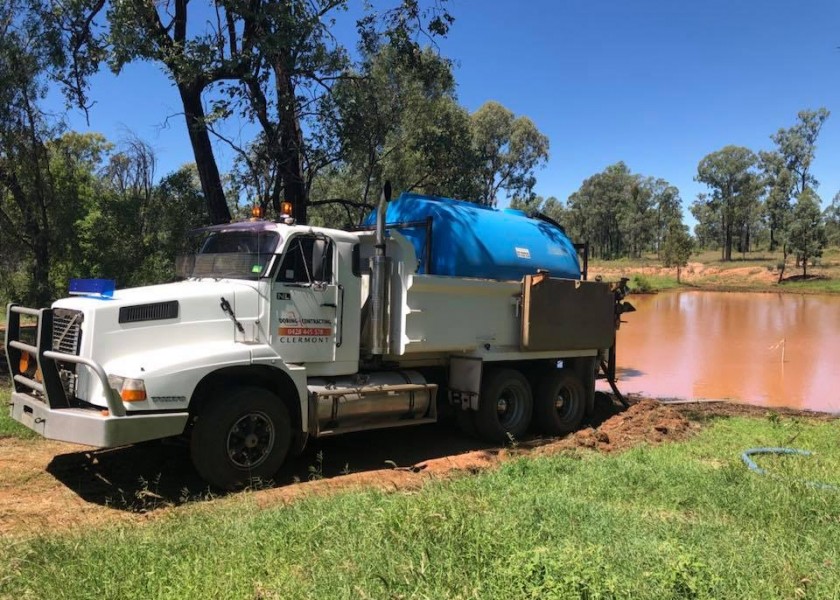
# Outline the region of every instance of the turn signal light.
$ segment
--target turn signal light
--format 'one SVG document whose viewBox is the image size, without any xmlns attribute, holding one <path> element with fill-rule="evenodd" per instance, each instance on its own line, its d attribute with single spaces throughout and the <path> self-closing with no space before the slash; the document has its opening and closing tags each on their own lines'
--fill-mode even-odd
<svg viewBox="0 0 840 600">
<path fill-rule="evenodd" d="M 108 379 L 110 387 L 119 393 L 121 399 L 125 402 L 136 402 L 145 401 L 147 398 L 144 381 L 141 379 L 136 379 L 113 375 L 108 375 Z"/>
<path fill-rule="evenodd" d="M 126 402 L 137 402 L 146 400 L 146 394 L 145 389 L 129 389 L 123 388 L 120 394 L 123 401 Z"/>
</svg>

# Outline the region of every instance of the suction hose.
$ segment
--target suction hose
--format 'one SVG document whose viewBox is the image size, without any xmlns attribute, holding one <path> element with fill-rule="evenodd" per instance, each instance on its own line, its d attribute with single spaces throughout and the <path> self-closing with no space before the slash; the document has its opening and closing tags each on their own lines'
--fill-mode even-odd
<svg viewBox="0 0 840 600">
<path fill-rule="evenodd" d="M 813 453 L 807 450 L 779 447 L 760 447 L 746 450 L 741 455 L 742 460 L 749 469 L 760 475 L 768 475 L 775 478 L 774 474 L 769 474 L 766 470 L 758 466 L 751 458 L 754 455 L 763 454 L 792 455 L 811 456 Z M 795 480 L 817 489 L 835 491 L 840 491 L 840 486 L 821 482 L 802 480 Z"/>
</svg>

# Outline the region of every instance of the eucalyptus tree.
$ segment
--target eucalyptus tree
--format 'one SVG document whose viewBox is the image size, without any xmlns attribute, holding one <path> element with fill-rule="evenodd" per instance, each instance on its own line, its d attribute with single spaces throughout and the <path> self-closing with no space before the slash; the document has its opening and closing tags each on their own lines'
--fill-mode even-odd
<svg viewBox="0 0 840 600">
<path fill-rule="evenodd" d="M 84 48 L 109 48 L 109 64 L 117 74 L 131 61 L 144 60 L 159 63 L 178 90 L 185 120 L 210 218 L 214 222 L 225 222 L 231 218 L 211 136 L 232 145 L 238 154 L 248 154 L 251 144 L 226 136 L 223 124 L 235 115 L 258 124 L 264 156 L 269 158 L 273 178 L 266 194 L 277 211 L 282 198 L 292 202 L 298 219 L 305 223 L 308 198 L 305 172 L 306 156 L 318 137 L 308 139 L 304 132 L 320 129 L 321 103 L 331 94 L 334 84 L 342 79 L 351 62 L 346 46 L 331 32 L 336 19 L 350 8 L 350 0 L 204 0 L 192 3 L 187 0 L 75 0 L 88 7 L 88 19 L 68 25 L 84 43 Z M 404 53 L 413 53 L 419 46 L 420 35 L 445 35 L 453 19 L 442 7 L 443 0 L 433 0 L 430 6 L 421 5 L 421 0 L 397 0 L 397 4 L 379 14 L 368 4 L 356 24 L 360 44 L 369 50 L 386 41 Z M 87 65 L 94 64 L 102 55 L 89 51 Z"/>
<path fill-rule="evenodd" d="M 819 183 L 813 175 L 811 169 L 816 150 L 816 143 L 822 128 L 830 113 L 826 108 L 820 108 L 816 110 L 805 109 L 797 114 L 798 121 L 793 127 L 780 129 L 770 137 L 776 146 L 772 151 L 764 151 L 759 153 L 762 170 L 765 174 L 768 191 L 765 207 L 770 234 L 770 250 L 775 249 L 777 242 L 777 232 L 784 233 L 793 209 L 791 202 L 807 188 L 817 189 Z"/>
<path fill-rule="evenodd" d="M 840 191 L 834 197 L 832 201 L 823 213 L 823 219 L 825 224 L 827 244 L 840 248 Z"/>
<path fill-rule="evenodd" d="M 717 211 L 717 206 L 708 193 L 699 193 L 689 209 L 697 222 L 694 228 L 694 234 L 696 242 L 698 248 L 707 249 L 719 249 L 721 246 L 722 233 L 721 224 Z"/>
<path fill-rule="evenodd" d="M 633 173 L 625 163 L 619 162 L 585 180 L 577 191 L 570 196 L 564 217 L 574 238 L 583 241 L 589 241 L 594 256 L 605 258 L 617 258 L 623 256 L 639 257 L 645 251 L 659 251 L 669 228 L 674 223 L 683 223 L 679 190 L 661 178 L 648 177 Z"/>
<path fill-rule="evenodd" d="M 619 221 L 620 211 L 636 181 L 629 169 L 623 162 L 608 166 L 605 170 L 586 179 L 578 190 L 568 198 L 569 224 L 574 238 L 589 242 L 594 256 L 607 259 L 616 258 L 623 254 L 623 235 Z"/>
<path fill-rule="evenodd" d="M 755 215 L 762 188 L 762 182 L 756 169 L 757 156 L 747 148 L 730 145 L 718 151 L 709 154 L 700 161 L 695 179 L 710 188 L 710 194 L 704 198 L 710 216 L 714 215 L 720 223 L 722 260 L 732 260 L 732 251 L 736 236 L 740 239 L 748 233 Z"/>
<path fill-rule="evenodd" d="M 0 249 L 16 257 L 17 265 L 7 265 L 16 271 L 19 265 L 28 265 L 29 277 L 13 293 L 40 304 L 48 302 L 51 296 L 50 269 L 54 239 L 58 228 L 54 216 L 56 208 L 62 206 L 61 199 L 56 193 L 53 175 L 49 168 L 50 152 L 48 141 L 60 131 L 40 109 L 39 104 L 46 92 L 50 74 L 61 78 L 67 64 L 63 38 L 50 21 L 40 18 L 40 3 L 8 0 L 0 6 L 0 239 Z"/>
<path fill-rule="evenodd" d="M 501 191 L 512 197 L 526 197 L 530 195 L 536 182 L 534 170 L 547 162 L 549 154 L 549 140 L 527 116 L 516 117 L 511 111 L 495 101 L 488 101 L 470 116 L 473 149 L 478 161 L 478 202 L 488 205 L 496 205 Z"/>
<path fill-rule="evenodd" d="M 796 254 L 797 260 L 801 263 L 803 271 L 803 277 L 807 277 L 807 267 L 809 260 L 820 257 L 826 244 L 826 234 L 821 212 L 819 198 L 812 189 L 806 187 L 799 195 L 792 211 L 791 219 L 788 230 L 787 240 L 792 252 Z"/>
<path fill-rule="evenodd" d="M 654 210 L 653 220 L 654 224 L 654 243 L 657 254 L 661 255 L 662 246 L 672 227 L 676 223 L 682 224 L 683 220 L 682 209 L 682 203 L 679 190 L 664 179 L 651 177 L 645 180 L 651 191 Z"/>
<path fill-rule="evenodd" d="M 676 267 L 677 271 L 677 282 L 680 283 L 681 269 L 686 266 L 693 250 L 694 243 L 688 232 L 688 227 L 678 221 L 671 221 L 663 239 L 661 249 L 661 256 L 664 266 L 669 267 Z"/>
<path fill-rule="evenodd" d="M 391 47 L 383 47 L 374 55 L 366 56 L 361 69 L 356 76 L 337 83 L 333 96 L 335 110 L 333 123 L 342 151 L 342 163 L 345 175 L 354 182 L 355 190 L 352 196 L 367 205 L 376 200 L 376 191 L 388 177 L 396 189 L 461 197 L 472 192 L 464 185 L 473 171 L 468 113 L 457 103 L 454 78 L 450 63 L 428 48 L 408 58 Z"/>
</svg>

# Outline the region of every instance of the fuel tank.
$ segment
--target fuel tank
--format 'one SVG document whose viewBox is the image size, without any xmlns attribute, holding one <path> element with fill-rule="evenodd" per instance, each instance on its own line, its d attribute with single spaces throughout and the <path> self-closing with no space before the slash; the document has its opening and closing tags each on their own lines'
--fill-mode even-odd
<svg viewBox="0 0 840 600">
<path fill-rule="evenodd" d="M 387 205 L 386 223 L 387 229 L 395 229 L 411 241 L 415 249 L 419 263 L 418 273 L 449 276 L 498 280 L 521 280 L 524 275 L 536 273 L 538 269 L 548 270 L 552 277 L 579 279 L 581 274 L 577 254 L 572 243 L 561 228 L 549 222 L 527 216 L 524 212 L 512 209 L 499 210 L 472 203 L 441 197 L 405 193 Z M 376 215 L 372 212 L 365 221 L 365 225 L 374 225 Z"/>
<path fill-rule="evenodd" d="M 315 411 L 314 417 L 318 420 L 321 433 L 326 434 L 349 429 L 358 430 L 379 428 L 388 424 L 408 420 L 421 419 L 429 414 L 434 404 L 437 388 L 435 384 L 428 383 L 420 373 L 413 371 L 366 372 L 350 376 L 330 378 L 310 378 L 308 385 L 310 397 L 315 403 L 312 407 Z"/>
</svg>

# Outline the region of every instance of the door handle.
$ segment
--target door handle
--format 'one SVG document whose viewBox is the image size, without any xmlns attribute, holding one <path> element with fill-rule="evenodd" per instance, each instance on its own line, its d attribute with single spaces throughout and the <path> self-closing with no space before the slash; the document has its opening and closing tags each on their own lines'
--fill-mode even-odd
<svg viewBox="0 0 840 600">
<path fill-rule="evenodd" d="M 337 304 L 331 303 L 323 303 L 319 306 L 324 307 L 329 307 L 336 308 L 338 307 Z"/>
</svg>

